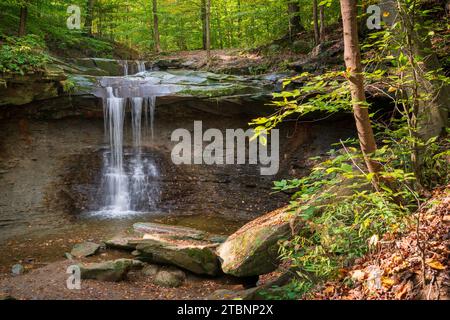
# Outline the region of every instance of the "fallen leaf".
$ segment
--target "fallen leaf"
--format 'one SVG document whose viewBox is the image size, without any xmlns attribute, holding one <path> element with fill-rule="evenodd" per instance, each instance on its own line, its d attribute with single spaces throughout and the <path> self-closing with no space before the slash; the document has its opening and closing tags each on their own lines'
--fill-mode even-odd
<svg viewBox="0 0 450 320">
<path fill-rule="evenodd" d="M 443 265 L 439 261 L 431 259 L 427 259 L 426 261 L 427 265 L 431 267 L 432 269 L 439 270 L 444 270 L 447 268 Z"/>
</svg>

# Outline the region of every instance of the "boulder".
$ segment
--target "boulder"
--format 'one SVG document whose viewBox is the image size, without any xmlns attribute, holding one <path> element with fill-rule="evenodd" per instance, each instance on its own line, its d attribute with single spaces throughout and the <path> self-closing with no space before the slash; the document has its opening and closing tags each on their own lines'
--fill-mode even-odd
<svg viewBox="0 0 450 320">
<path fill-rule="evenodd" d="M 120 259 L 112 261 L 108 261 L 97 263 L 80 264 L 78 265 L 80 269 L 82 279 L 94 279 L 102 281 L 110 281 L 117 282 L 125 279 L 129 271 L 133 269 L 138 269 L 143 267 L 143 263 L 139 261 L 135 260 L 127 259 Z"/>
<path fill-rule="evenodd" d="M 299 215 L 289 211 L 289 206 L 276 210 L 260 217 L 250 222 L 234 233 L 222 244 L 217 249 L 222 269 L 224 273 L 239 277 L 246 277 L 260 275 L 272 272 L 278 267 L 279 261 L 279 240 L 291 238 L 301 223 L 303 223 Z M 333 186 L 327 189 L 322 190 L 316 193 L 316 197 L 305 204 L 310 204 L 310 209 L 314 211 L 320 210 L 323 205 L 336 201 L 339 198 L 352 194 L 353 190 L 352 181 L 349 180 L 342 184 Z M 360 185 L 361 190 L 366 187 L 362 182 Z"/>
<path fill-rule="evenodd" d="M 147 265 L 142 269 L 142 273 L 147 276 L 155 276 L 158 272 L 160 268 L 159 266 L 151 264 Z"/>
<path fill-rule="evenodd" d="M 221 261 L 222 269 L 225 273 L 240 277 L 254 276 L 268 273 L 274 271 L 278 265 L 278 241 L 289 236 L 291 230 L 290 226 L 291 214 L 288 213 L 287 208 L 283 208 L 274 211 L 248 223 L 228 238 L 226 242 L 219 246 L 217 251 Z"/>
<path fill-rule="evenodd" d="M 160 270 L 159 270 L 156 275 L 153 281 L 154 283 L 155 284 L 164 287 L 178 287 L 182 285 L 185 280 L 186 276 L 184 272 L 178 269 L 172 268 L 164 268 Z"/>
<path fill-rule="evenodd" d="M 134 223 L 133 226 L 134 231 L 144 235 L 148 234 L 152 235 L 156 234 L 170 237 L 174 239 L 187 239 L 202 240 L 206 237 L 206 232 L 187 227 L 175 226 L 161 224 L 155 223 Z"/>
<path fill-rule="evenodd" d="M 126 237 L 118 237 L 105 241 L 105 244 L 107 248 L 123 250 L 131 251 L 135 250 L 136 245 L 130 243 L 130 241 L 135 240 L 136 240 L 136 238 Z"/>
<path fill-rule="evenodd" d="M 91 256 L 96 254 L 100 248 L 100 245 L 92 242 L 83 242 L 85 243 L 80 243 L 75 245 L 70 253 L 73 257 L 80 258 Z"/>
<path fill-rule="evenodd" d="M 125 250 L 134 252 L 139 241 L 147 238 L 152 239 L 155 234 L 159 238 L 165 239 L 169 241 L 188 241 L 194 243 L 198 241 L 201 243 L 205 243 L 209 245 L 217 246 L 221 243 L 225 242 L 227 236 L 211 234 L 203 231 L 187 227 L 166 225 L 155 223 L 134 223 L 133 228 L 134 234 L 127 237 L 118 237 L 105 241 L 105 245 L 109 248 L 114 249 Z"/>
<path fill-rule="evenodd" d="M 137 240 L 131 243 L 136 244 L 136 249 L 140 254 L 137 259 L 148 262 L 173 265 L 200 275 L 208 275 L 215 276 L 219 271 L 219 262 L 214 250 L 215 245 L 200 242 L 190 241 L 181 241 L 171 240 L 155 235 L 145 239 Z"/>
</svg>

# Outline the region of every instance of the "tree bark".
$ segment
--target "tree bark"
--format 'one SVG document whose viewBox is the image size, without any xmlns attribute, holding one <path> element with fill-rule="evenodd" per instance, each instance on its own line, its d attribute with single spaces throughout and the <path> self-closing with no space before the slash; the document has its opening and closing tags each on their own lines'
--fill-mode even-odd
<svg viewBox="0 0 450 320">
<path fill-rule="evenodd" d="M 89 36 L 92 36 L 93 32 L 93 9 L 95 1 L 96 0 L 88 0 L 87 3 L 86 19 L 85 23 L 85 27 L 86 31 Z"/>
<path fill-rule="evenodd" d="M 153 17 L 154 29 L 153 31 L 154 41 L 155 50 L 157 53 L 161 52 L 160 41 L 159 26 L 158 9 L 157 5 L 157 0 L 153 0 Z"/>
<path fill-rule="evenodd" d="M 320 21 L 320 41 L 321 43 L 325 41 L 325 34 L 326 36 L 325 27 L 325 8 L 323 5 L 319 7 Z"/>
<path fill-rule="evenodd" d="M 304 31 L 304 28 L 301 22 L 300 13 L 300 9 L 299 5 L 298 0 L 288 0 L 289 25 L 289 34 L 291 39 L 294 34 L 300 33 L 298 32 Z"/>
<path fill-rule="evenodd" d="M 315 43 L 317 46 L 320 42 L 319 26 L 318 15 L 318 0 L 313 0 L 313 17 L 314 31 L 314 35 Z"/>
<path fill-rule="evenodd" d="M 202 30 L 202 46 L 203 50 L 206 50 L 207 48 L 207 43 L 206 36 L 207 38 L 206 32 L 207 34 L 206 17 L 206 0 L 201 0 L 201 12 Z"/>
<path fill-rule="evenodd" d="M 210 28 L 211 10 L 211 0 L 206 0 L 206 42 L 207 58 L 207 62 L 208 66 L 209 66 L 211 58 L 211 32 Z"/>
<path fill-rule="evenodd" d="M 20 20 L 19 25 L 18 36 L 21 37 L 26 35 L 26 26 L 28 14 L 28 10 L 27 6 L 22 6 L 20 9 Z"/>
<path fill-rule="evenodd" d="M 364 156 L 368 171 L 376 174 L 379 170 L 379 165 L 375 162 L 371 160 L 369 156 L 376 151 L 376 144 L 367 107 L 364 86 L 364 78 L 362 74 L 362 69 L 360 52 L 357 25 L 357 0 L 340 0 L 343 24 L 344 42 L 344 58 L 347 70 L 347 74 L 350 86 L 354 114 L 361 150 Z"/>
</svg>

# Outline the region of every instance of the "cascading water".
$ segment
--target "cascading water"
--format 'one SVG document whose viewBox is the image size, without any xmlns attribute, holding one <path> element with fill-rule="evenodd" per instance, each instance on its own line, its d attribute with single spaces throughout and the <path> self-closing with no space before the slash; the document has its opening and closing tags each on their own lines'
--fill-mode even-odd
<svg viewBox="0 0 450 320">
<path fill-rule="evenodd" d="M 148 128 L 153 138 L 153 121 L 156 97 L 138 97 L 122 98 L 118 97 L 120 92 L 119 88 L 106 87 L 106 97 L 104 102 L 105 132 L 109 142 L 109 150 L 103 154 L 102 186 L 100 194 L 102 194 L 104 203 L 101 209 L 94 214 L 112 217 L 122 217 L 138 213 L 145 213 L 156 209 L 156 204 L 159 198 L 159 188 L 155 178 L 159 175 L 156 165 L 150 154 L 146 154 L 143 149 L 143 137 L 147 137 Z M 131 107 L 132 142 L 130 146 L 125 145 L 125 140 L 124 130 L 127 106 Z"/>
<path fill-rule="evenodd" d="M 127 62 L 127 60 L 123 60 L 122 62 L 123 70 L 123 74 L 124 76 L 128 76 L 129 72 L 128 60 Z"/>
<path fill-rule="evenodd" d="M 136 61 L 136 64 L 138 73 L 145 72 L 146 70 L 145 62 L 143 61 Z"/>
</svg>

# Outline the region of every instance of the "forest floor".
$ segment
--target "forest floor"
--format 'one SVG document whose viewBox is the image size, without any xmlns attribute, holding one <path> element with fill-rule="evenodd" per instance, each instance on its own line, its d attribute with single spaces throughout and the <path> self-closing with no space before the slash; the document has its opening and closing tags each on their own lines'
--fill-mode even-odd
<svg viewBox="0 0 450 320">
<path fill-rule="evenodd" d="M 256 51 L 251 51 L 239 49 L 221 49 L 211 51 L 211 62 L 209 67 L 207 63 L 207 54 L 205 50 L 184 51 L 173 53 L 169 53 L 160 57 L 161 59 L 174 60 L 178 60 L 190 68 L 198 70 L 207 69 L 212 72 L 220 73 L 239 74 L 257 74 L 269 72 L 283 71 L 287 71 L 287 63 L 298 60 L 307 56 L 307 54 L 294 53 L 286 50 L 273 55 Z"/>
<path fill-rule="evenodd" d="M 389 299 L 407 299 L 446 300 L 450 299 L 449 255 L 450 251 L 450 186 L 435 189 L 432 198 L 421 206 L 420 210 L 412 217 L 406 231 L 396 234 L 387 234 L 373 245 L 372 252 L 360 259 L 356 260 L 353 266 L 348 269 L 342 269 L 339 280 L 329 282 L 319 287 L 312 297 L 314 299 L 342 299 L 346 300 Z M 350 277 L 353 284 L 347 282 Z"/>
<path fill-rule="evenodd" d="M 185 281 L 182 286 L 175 288 L 166 288 L 153 284 L 153 276 L 147 276 L 137 270 L 129 272 L 126 280 L 119 282 L 111 282 L 92 280 L 83 280 L 80 290 L 68 289 L 66 283 L 69 276 L 66 272 L 67 268 L 76 262 L 66 260 L 49 264 L 44 267 L 30 271 L 22 275 L 17 276 L 7 275 L 0 275 L 0 298 L 11 298 L 21 300 L 103 300 L 205 300 L 214 292 L 221 289 L 230 290 L 243 290 L 243 286 L 234 278 L 223 276 L 215 278 L 205 278 L 188 273 Z M 260 277 L 260 285 L 275 278 L 279 273 L 275 272 Z"/>
</svg>

